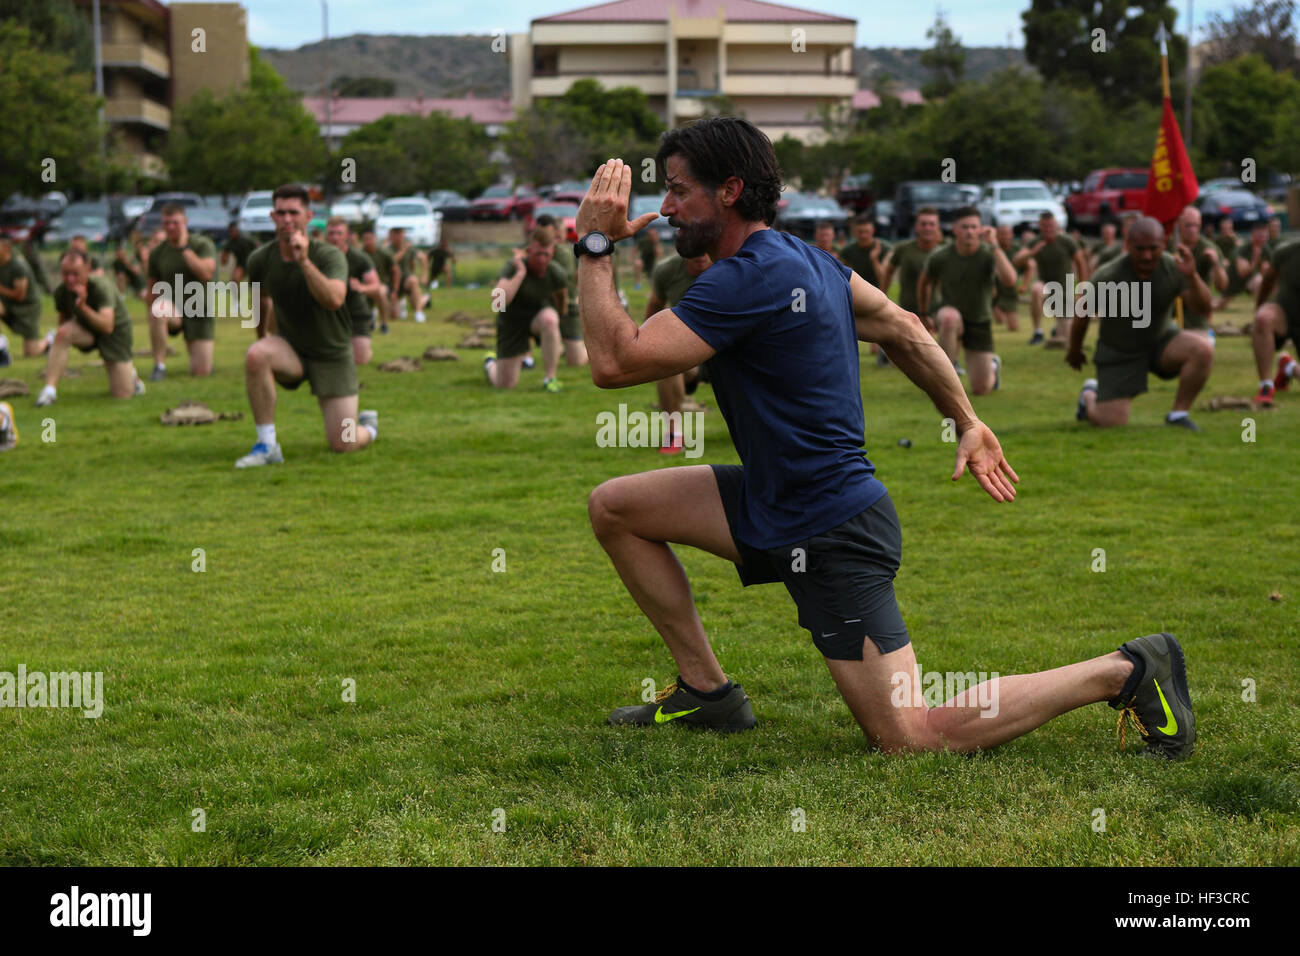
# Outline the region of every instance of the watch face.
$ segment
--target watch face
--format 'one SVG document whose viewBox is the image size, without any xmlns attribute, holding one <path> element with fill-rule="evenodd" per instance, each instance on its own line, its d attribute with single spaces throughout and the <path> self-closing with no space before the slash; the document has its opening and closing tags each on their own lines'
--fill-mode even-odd
<svg viewBox="0 0 1300 956">
<path fill-rule="evenodd" d="M 609 240 L 604 234 L 598 233 L 592 233 L 584 237 L 584 244 L 589 253 L 596 255 L 601 255 L 609 248 Z"/>
</svg>

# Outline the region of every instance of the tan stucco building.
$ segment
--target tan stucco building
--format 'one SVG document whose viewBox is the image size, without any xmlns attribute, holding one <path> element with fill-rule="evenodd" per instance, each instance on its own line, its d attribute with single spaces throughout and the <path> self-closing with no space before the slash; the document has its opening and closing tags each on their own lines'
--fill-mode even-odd
<svg viewBox="0 0 1300 956">
<path fill-rule="evenodd" d="M 849 112 L 858 83 L 852 65 L 857 21 L 759 0 L 616 0 L 533 20 L 528 33 L 510 37 L 512 99 L 516 109 L 527 109 L 535 100 L 561 96 L 575 80 L 591 76 L 607 88 L 630 85 L 640 88 L 666 124 L 672 127 L 705 114 L 713 97 L 726 97 L 732 111 L 749 119 L 775 140 L 786 134 L 811 143 L 821 136 L 820 110 L 824 107 Z"/>
</svg>

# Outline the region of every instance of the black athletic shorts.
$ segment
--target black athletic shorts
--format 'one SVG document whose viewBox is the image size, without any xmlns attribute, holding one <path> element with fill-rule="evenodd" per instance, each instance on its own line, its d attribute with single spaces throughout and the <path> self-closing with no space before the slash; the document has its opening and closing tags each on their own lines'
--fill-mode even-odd
<svg viewBox="0 0 1300 956">
<path fill-rule="evenodd" d="M 786 547 L 760 550 L 746 545 L 736 537 L 739 498 L 743 481 L 743 468 L 732 465 L 712 465 L 733 541 L 742 559 L 737 568 L 743 586 L 782 581 L 799 609 L 799 625 L 810 631 L 815 645 L 826 658 L 838 660 L 863 660 L 863 637 L 870 638 L 883 655 L 907 645 L 910 639 L 896 602 L 892 584 L 901 559 L 901 532 L 894 506 L 886 494 L 870 507 L 831 530 Z"/>
</svg>

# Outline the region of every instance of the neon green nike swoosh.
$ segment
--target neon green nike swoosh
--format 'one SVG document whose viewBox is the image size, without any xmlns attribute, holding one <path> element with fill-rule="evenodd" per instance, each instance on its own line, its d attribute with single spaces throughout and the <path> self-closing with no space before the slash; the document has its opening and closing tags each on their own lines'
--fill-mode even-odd
<svg viewBox="0 0 1300 956">
<path fill-rule="evenodd" d="M 1155 728 L 1161 733 L 1170 736 L 1175 735 L 1178 730 L 1178 724 L 1159 686 L 1158 682 L 1153 679 L 1166 719 L 1165 726 Z"/>
<path fill-rule="evenodd" d="M 662 705 L 656 711 L 654 717 L 655 723 L 665 723 L 697 711 L 701 708 L 695 708 L 678 712 L 666 714 L 662 711 Z"/>
</svg>

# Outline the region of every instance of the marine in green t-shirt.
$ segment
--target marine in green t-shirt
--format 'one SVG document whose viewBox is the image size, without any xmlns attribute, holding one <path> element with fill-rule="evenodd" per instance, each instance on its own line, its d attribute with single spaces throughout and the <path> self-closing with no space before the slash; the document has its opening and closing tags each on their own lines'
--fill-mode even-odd
<svg viewBox="0 0 1300 956">
<path fill-rule="evenodd" d="M 162 209 L 162 226 L 167 238 L 151 251 L 148 258 L 144 296 L 148 314 L 154 369 L 150 379 L 157 381 L 165 377 L 165 361 L 168 335 L 183 334 L 187 348 L 191 376 L 206 376 L 212 372 L 215 332 L 215 316 L 209 312 L 209 305 L 216 306 L 217 295 L 208 293 L 208 283 L 216 281 L 217 251 L 211 239 L 189 231 L 184 206 L 169 204 Z M 198 295 L 190 295 L 195 286 L 202 290 Z"/>
<path fill-rule="evenodd" d="M 919 239 L 910 239 L 895 244 L 887 261 L 886 280 L 896 273 L 898 278 L 898 305 L 905 310 L 919 314 L 918 308 L 917 289 L 918 283 L 922 275 L 926 259 L 936 249 L 943 245 L 937 241 L 931 244 L 922 243 Z M 938 308 L 939 301 L 933 299 L 929 305 L 931 310 Z M 930 316 L 920 316 L 924 320 Z"/>
<path fill-rule="evenodd" d="M 837 253 L 838 257 L 856 273 L 874 286 L 880 288 L 885 261 L 891 250 L 887 244 L 875 237 L 875 223 L 868 217 L 854 219 L 852 227 L 855 242 L 844 245 Z"/>
<path fill-rule="evenodd" d="M 1229 283 L 1227 272 L 1222 265 L 1222 257 L 1219 253 L 1218 246 L 1201 233 L 1202 214 L 1194 207 L 1187 207 L 1179 217 L 1178 222 L 1168 241 L 1168 251 L 1174 254 L 1178 242 L 1186 245 L 1194 255 L 1198 275 L 1212 290 L 1225 291 Z M 1193 331 L 1206 330 L 1209 326 L 1212 309 L 1201 312 L 1188 308 L 1184 310 L 1183 327 Z"/>
<path fill-rule="evenodd" d="M 249 453 L 235 462 L 236 469 L 283 463 L 283 453 L 275 435 L 276 385 L 293 390 L 306 381 L 317 399 L 330 448 L 338 453 L 362 450 L 377 438 L 378 416 L 374 410 L 357 411 L 359 386 L 354 352 L 352 320 L 346 306 L 350 271 L 345 253 L 327 242 L 310 239 L 307 232 L 311 219 L 308 193 L 300 186 L 281 186 L 272 196 L 276 238 L 253 251 L 248 258 L 248 278 L 260 291 L 259 339 L 249 347 L 245 362 L 246 386 L 258 439 Z M 347 224 L 342 224 L 345 243 L 347 239 Z"/>
<path fill-rule="evenodd" d="M 712 260 L 707 254 L 687 259 L 675 254 L 659 261 L 651 274 L 651 292 L 646 305 L 644 320 L 665 309 L 670 309 L 680 301 L 697 278 L 712 265 Z M 704 378 L 701 367 L 697 367 L 655 382 L 660 410 L 666 414 L 668 427 L 661 432 L 664 436 L 660 452 L 664 454 L 677 454 L 685 451 L 680 418 L 688 395 L 693 395 Z"/>
<path fill-rule="evenodd" d="M 52 296 L 60 322 L 45 368 L 45 384 L 36 400 L 36 406 L 46 406 L 56 402 L 58 383 L 67 366 L 69 348 L 74 347 L 84 352 L 98 350 L 103 360 L 111 395 L 118 399 L 145 392 L 132 364 L 132 329 L 125 302 L 111 277 L 91 275 L 88 258 L 78 250 L 68 250 L 60 262 L 61 282 L 54 290 Z"/>
<path fill-rule="evenodd" d="M 22 255 L 15 253 L 9 239 L 0 239 L 0 318 L 13 332 L 24 340 L 25 355 L 30 357 L 44 353 L 40 330 L 41 301 L 34 275 Z"/>
<path fill-rule="evenodd" d="M 505 264 L 491 293 L 492 306 L 496 313 L 497 349 L 485 362 L 485 372 L 491 386 L 503 389 L 514 388 L 533 336 L 541 342 L 544 375 L 543 386 L 549 392 L 559 391 L 556 375 L 560 353 L 564 346 L 560 331 L 560 315 L 568 311 L 567 274 L 554 260 L 554 247 L 545 228 L 537 230 L 526 248 L 516 249 L 512 259 Z"/>
<path fill-rule="evenodd" d="M 1077 294 L 1066 362 L 1079 371 L 1087 361 L 1082 348 L 1089 324 L 1095 316 L 1100 324 L 1094 359 L 1098 370 L 1097 380 L 1085 382 L 1076 405 L 1076 418 L 1102 427 L 1126 424 L 1132 399 L 1146 391 L 1149 373 L 1164 379 L 1180 379 L 1171 410 L 1165 423 L 1197 431 L 1187 413 L 1211 372 L 1215 352 L 1207 337 L 1180 331 L 1172 318 L 1176 301 L 1181 298 L 1186 310 L 1209 310 L 1210 288 L 1198 276 L 1191 256 L 1172 256 L 1164 252 L 1164 231 L 1157 221 L 1145 216 L 1132 223 L 1126 243 L 1126 254 L 1105 264 L 1088 280 L 1076 285 Z"/>
<path fill-rule="evenodd" d="M 364 229 L 361 234 L 361 248 L 374 264 L 381 287 L 377 293 L 367 295 L 378 313 L 380 331 L 385 334 L 389 332 L 387 322 L 395 295 L 395 290 L 393 272 L 394 264 L 391 256 L 385 248 L 379 244 L 373 229 Z"/>
<path fill-rule="evenodd" d="M 1274 375 L 1272 367 L 1272 352 L 1283 348 L 1288 337 L 1300 349 L 1300 238 L 1278 243 L 1273 251 L 1270 262 L 1265 265 L 1256 297 L 1260 304 L 1256 311 L 1252 331 L 1255 341 L 1255 356 L 1260 379 L 1260 390 L 1255 400 L 1257 405 L 1272 407 L 1275 390 L 1288 388 L 1293 380 L 1300 376 L 1300 367 L 1291 355 L 1281 357 Z M 1267 345 L 1271 337 L 1273 349 L 1269 350 Z"/>
<path fill-rule="evenodd" d="M 228 236 L 221 249 L 221 265 L 233 260 L 231 276 L 234 281 L 239 281 L 246 276 L 248 256 L 257 248 L 258 244 L 253 238 L 241 233 L 237 225 L 232 223 L 228 232 Z"/>
<path fill-rule="evenodd" d="M 428 303 L 428 298 L 420 287 L 418 251 L 414 245 L 407 240 L 402 229 L 391 229 L 388 251 L 399 273 L 398 282 L 392 293 L 393 301 L 400 304 L 400 317 L 405 317 L 406 301 L 410 301 L 415 321 L 425 322 L 423 309 Z"/>
<path fill-rule="evenodd" d="M 699 272 L 692 272 L 689 266 L 689 261 L 678 255 L 672 255 L 658 262 L 652 273 L 652 294 L 647 305 L 646 319 L 665 308 L 671 308 L 679 302 L 698 276 Z"/>
<path fill-rule="evenodd" d="M 1018 316 L 1019 296 L 1016 288 L 1022 277 L 1017 269 L 1016 281 L 1006 285 L 994 274 L 995 287 L 993 307 L 995 321 L 1006 324 L 1008 331 L 1018 331 Z M 1003 224 L 996 227 L 997 243 L 1009 261 L 1014 262 L 1015 257 L 1021 248 L 1021 243 L 1015 238 L 1013 228 L 1008 224 Z"/>
<path fill-rule="evenodd" d="M 1054 216 L 1045 213 L 1039 220 L 1039 239 L 1030 245 L 1022 247 L 1014 263 L 1018 269 L 1023 267 L 1030 259 L 1034 260 L 1037 275 L 1031 287 L 1031 316 L 1033 332 L 1029 345 L 1044 343 L 1044 335 L 1042 331 L 1044 302 L 1055 289 L 1044 287 L 1054 283 L 1063 293 L 1068 286 L 1066 274 L 1073 274 L 1076 283 L 1088 274 L 1085 256 L 1077 243 L 1069 236 L 1062 234 Z M 1055 323 L 1051 346 L 1065 343 L 1069 321 L 1068 316 L 1052 316 Z"/>
</svg>

